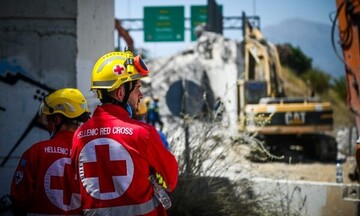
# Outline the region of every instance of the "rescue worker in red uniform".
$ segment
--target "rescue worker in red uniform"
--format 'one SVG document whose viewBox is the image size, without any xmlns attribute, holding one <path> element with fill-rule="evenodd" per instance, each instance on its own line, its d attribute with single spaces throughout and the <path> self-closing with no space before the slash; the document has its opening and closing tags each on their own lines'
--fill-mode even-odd
<svg viewBox="0 0 360 216">
<path fill-rule="evenodd" d="M 78 89 L 70 88 L 64 88 L 56 91 L 45 97 L 40 107 L 39 113 L 46 123 L 51 137 L 49 140 L 39 142 L 33 145 L 27 150 L 23 154 L 15 171 L 11 187 L 11 195 L 13 203 L 13 211 L 15 215 L 31 214 L 32 215 L 81 215 L 82 211 L 81 208 L 80 195 L 78 179 L 75 175 L 76 174 L 71 165 L 70 153 L 72 145 L 72 139 L 75 131 L 81 123 L 87 120 L 90 116 L 86 100 L 82 94 Z"/>
<path fill-rule="evenodd" d="M 95 110 L 91 119 L 81 126 L 76 132 L 74 136 L 72 154 L 71 158 L 76 170 L 78 170 L 80 178 L 80 188 L 84 215 L 166 215 L 166 210 L 154 195 L 154 188 L 149 179 L 152 174 L 163 177 L 167 187 L 167 192 L 171 192 L 176 188 L 178 177 L 178 165 L 174 156 L 164 146 L 155 128 L 132 118 L 132 113 L 134 113 L 142 96 L 140 79 L 147 76 L 149 72 L 146 66 L 139 56 L 134 57 L 131 51 L 127 50 L 123 52 L 110 52 L 101 57 L 94 66 L 92 73 L 91 89 L 96 91 L 101 103 Z"/>
</svg>

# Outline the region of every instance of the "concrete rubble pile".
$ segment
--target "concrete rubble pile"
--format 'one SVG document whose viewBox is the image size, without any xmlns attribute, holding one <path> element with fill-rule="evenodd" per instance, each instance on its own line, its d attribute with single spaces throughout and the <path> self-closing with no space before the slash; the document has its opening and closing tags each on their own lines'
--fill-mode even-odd
<svg viewBox="0 0 360 216">
<path fill-rule="evenodd" d="M 236 133 L 237 113 L 237 102 L 236 98 L 237 92 L 237 78 L 242 75 L 242 59 L 240 50 L 240 44 L 234 40 L 226 39 L 221 35 L 210 32 L 203 32 L 194 45 L 173 56 L 152 60 L 147 63 L 152 73 L 148 81 L 149 85 L 144 85 L 145 95 L 157 95 L 161 99 L 160 104 L 161 115 L 165 117 L 175 116 L 180 117 L 185 113 L 195 117 L 202 114 L 203 110 L 203 104 L 206 103 L 209 109 L 213 108 L 216 97 L 220 97 L 224 103 L 226 112 L 226 116 L 228 127 L 228 132 L 232 134 Z"/>
</svg>

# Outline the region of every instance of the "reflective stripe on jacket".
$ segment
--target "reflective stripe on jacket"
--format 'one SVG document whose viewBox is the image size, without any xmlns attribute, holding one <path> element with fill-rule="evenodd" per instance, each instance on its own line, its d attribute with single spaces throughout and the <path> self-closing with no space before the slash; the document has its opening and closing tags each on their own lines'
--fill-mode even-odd
<svg viewBox="0 0 360 216">
<path fill-rule="evenodd" d="M 112 215 L 130 216 L 135 215 L 144 215 L 150 213 L 150 212 L 155 210 L 155 208 L 159 206 L 159 204 L 155 197 L 146 202 L 141 204 L 131 205 L 118 206 L 114 207 L 104 208 L 88 209 L 84 209 L 84 215 L 95 215 L 93 216 L 105 215 L 103 216 Z"/>
</svg>

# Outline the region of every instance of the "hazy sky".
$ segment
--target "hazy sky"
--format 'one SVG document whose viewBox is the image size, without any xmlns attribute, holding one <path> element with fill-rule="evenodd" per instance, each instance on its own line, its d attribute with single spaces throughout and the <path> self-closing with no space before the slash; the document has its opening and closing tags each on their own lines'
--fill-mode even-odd
<svg viewBox="0 0 360 216">
<path fill-rule="evenodd" d="M 241 16 L 242 12 L 245 12 L 247 16 L 256 15 L 260 17 L 261 28 L 267 27 L 267 26 L 279 24 L 281 21 L 292 18 L 301 18 L 306 20 L 318 22 L 331 25 L 329 15 L 336 10 L 336 0 L 216 0 L 217 4 L 223 5 L 223 16 Z M 115 17 L 120 19 L 123 18 L 143 18 L 143 10 L 144 6 L 185 6 L 185 17 L 190 18 L 190 5 L 207 5 L 207 0 L 171 0 L 166 1 L 162 0 L 115 0 Z M 142 32 L 130 32 L 130 33 L 134 40 L 136 48 L 142 47 L 148 49 L 153 56 L 159 56 L 170 55 L 189 46 L 192 42 L 190 40 L 190 31 L 185 32 L 185 42 L 144 42 Z M 240 30 L 228 30 L 224 32 L 224 36 L 232 39 L 241 40 L 241 36 L 242 34 Z M 121 44 L 126 44 L 122 40 Z M 184 26 L 188 26 L 191 24 L 187 24 Z"/>
</svg>

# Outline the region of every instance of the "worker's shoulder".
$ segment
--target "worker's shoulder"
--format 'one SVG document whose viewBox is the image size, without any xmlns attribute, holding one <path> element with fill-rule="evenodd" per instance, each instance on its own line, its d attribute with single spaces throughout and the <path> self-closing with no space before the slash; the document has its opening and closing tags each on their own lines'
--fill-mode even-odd
<svg viewBox="0 0 360 216">
<path fill-rule="evenodd" d="M 139 131 L 140 134 L 149 133 L 157 133 L 156 128 L 150 124 L 147 123 L 142 121 L 135 120 L 131 122 L 133 123 L 132 125 L 135 131 Z"/>
<path fill-rule="evenodd" d="M 32 144 L 29 148 L 24 151 L 23 156 L 26 155 L 30 155 L 35 156 L 35 155 L 43 153 L 44 152 L 40 150 L 44 148 L 45 148 L 51 144 L 51 141 L 49 140 L 43 140 L 36 142 Z"/>
<path fill-rule="evenodd" d="M 144 130 L 149 130 L 151 129 L 151 125 L 148 124 L 148 123 L 138 120 L 133 119 L 131 122 L 133 128 L 134 127 L 135 129 Z"/>
</svg>

